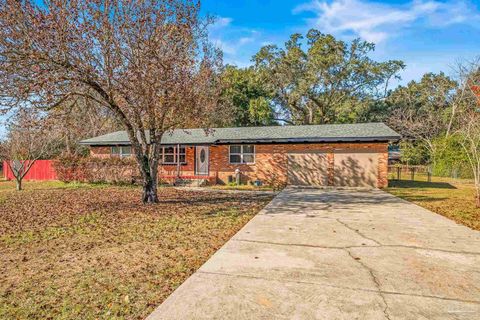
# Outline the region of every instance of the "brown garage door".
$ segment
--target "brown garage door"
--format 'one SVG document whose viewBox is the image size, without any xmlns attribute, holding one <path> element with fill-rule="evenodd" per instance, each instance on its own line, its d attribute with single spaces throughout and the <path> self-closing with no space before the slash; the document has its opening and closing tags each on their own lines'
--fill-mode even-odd
<svg viewBox="0 0 480 320">
<path fill-rule="evenodd" d="M 324 153 L 288 153 L 288 183 L 292 185 L 303 185 L 326 186 L 328 183 L 328 166 L 327 155 Z"/>
<path fill-rule="evenodd" d="M 366 187 L 377 187 L 378 173 L 378 153 L 350 152 L 336 152 L 334 155 L 334 182 L 335 186 Z"/>
</svg>

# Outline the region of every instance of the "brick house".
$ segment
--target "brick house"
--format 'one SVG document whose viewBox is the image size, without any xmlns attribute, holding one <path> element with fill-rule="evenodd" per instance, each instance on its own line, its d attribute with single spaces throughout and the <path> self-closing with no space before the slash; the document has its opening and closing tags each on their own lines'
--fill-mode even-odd
<svg viewBox="0 0 480 320">
<path fill-rule="evenodd" d="M 268 185 L 283 185 L 346 186 L 358 187 L 366 186 L 383 188 L 387 186 L 388 152 L 389 143 L 400 139 L 400 135 L 382 123 L 367 123 L 363 124 L 348 124 L 223 128 L 210 129 L 208 135 L 204 129 L 178 129 L 169 134 L 165 134 L 162 140 L 163 148 L 161 166 L 159 173 L 161 179 L 204 179 L 213 184 L 225 184 L 232 180 L 238 168 L 243 183 L 250 183 L 254 181 Z M 92 157 L 131 157 L 131 147 L 126 132 L 120 131 L 81 141 L 89 146 Z"/>
</svg>

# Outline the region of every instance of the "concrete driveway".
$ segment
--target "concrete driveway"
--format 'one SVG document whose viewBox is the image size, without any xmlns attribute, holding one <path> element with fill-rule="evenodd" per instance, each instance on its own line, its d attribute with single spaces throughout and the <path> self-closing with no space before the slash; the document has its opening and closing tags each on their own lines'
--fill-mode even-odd
<svg viewBox="0 0 480 320">
<path fill-rule="evenodd" d="M 382 191 L 330 190 L 288 188 L 283 191 L 166 300 L 148 319 L 386 319 L 480 319 L 480 233 Z"/>
</svg>

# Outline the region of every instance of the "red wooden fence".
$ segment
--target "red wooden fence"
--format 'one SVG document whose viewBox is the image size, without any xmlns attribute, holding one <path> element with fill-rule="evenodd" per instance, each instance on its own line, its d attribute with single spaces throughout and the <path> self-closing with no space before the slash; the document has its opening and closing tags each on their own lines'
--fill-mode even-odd
<svg viewBox="0 0 480 320">
<path fill-rule="evenodd" d="M 37 160 L 32 166 L 29 171 L 24 178 L 24 180 L 57 180 L 57 175 L 54 169 L 52 160 Z M 3 168 L 5 179 L 10 180 L 15 179 L 13 173 L 10 168 L 6 162 L 3 163 Z"/>
</svg>

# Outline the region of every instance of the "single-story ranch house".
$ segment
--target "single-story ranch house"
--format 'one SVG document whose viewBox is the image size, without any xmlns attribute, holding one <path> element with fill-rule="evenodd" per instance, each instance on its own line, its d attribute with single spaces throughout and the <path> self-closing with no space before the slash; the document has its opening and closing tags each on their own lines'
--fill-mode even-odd
<svg viewBox="0 0 480 320">
<path fill-rule="evenodd" d="M 389 142 L 400 140 L 400 135 L 382 123 L 312 125 L 222 128 L 209 129 L 208 133 L 203 129 L 177 129 L 170 133 L 165 134 L 162 140 L 163 148 L 161 169 L 159 170 L 160 178 L 203 179 L 213 184 L 225 184 L 233 180 L 239 170 L 242 183 L 254 182 L 269 185 L 285 185 L 344 186 L 361 187 L 365 186 L 382 188 L 387 186 L 388 152 Z M 131 157 L 131 147 L 126 132 L 119 131 L 82 141 L 81 143 L 89 146 L 92 157 Z"/>
</svg>

